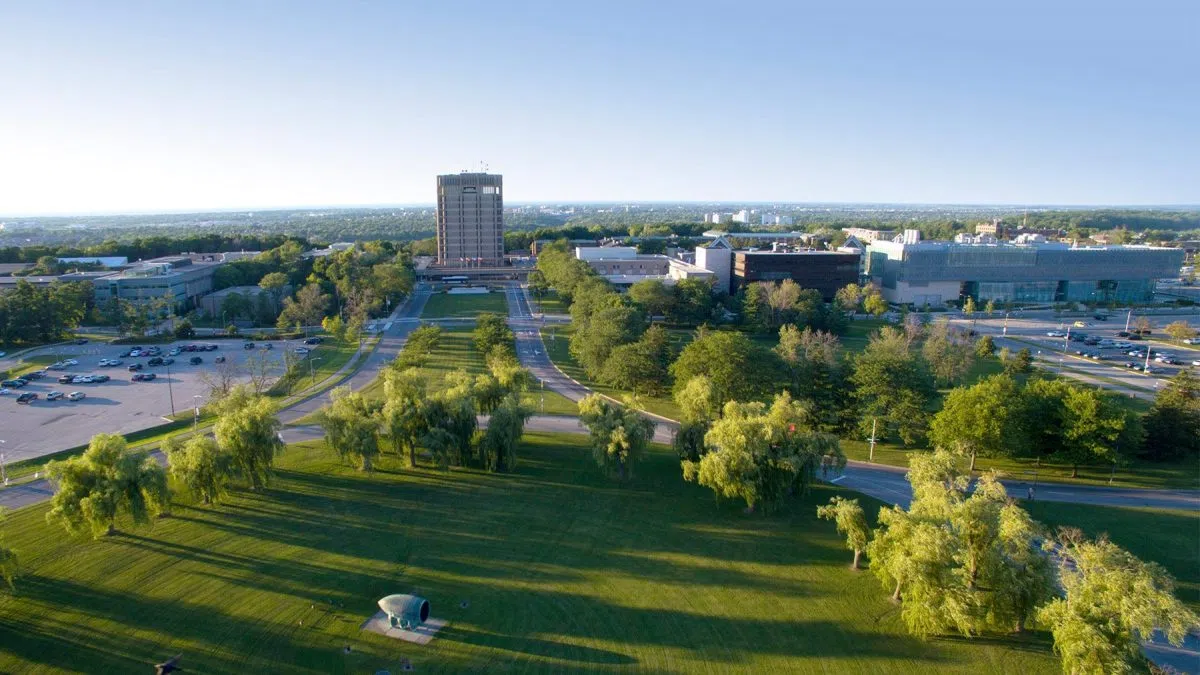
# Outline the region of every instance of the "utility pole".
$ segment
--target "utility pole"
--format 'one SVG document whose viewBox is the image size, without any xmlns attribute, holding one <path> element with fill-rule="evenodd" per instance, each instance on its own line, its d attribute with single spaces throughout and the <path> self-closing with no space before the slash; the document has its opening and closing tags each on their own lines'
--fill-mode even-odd
<svg viewBox="0 0 1200 675">
<path fill-rule="evenodd" d="M 3 452 L 0 452 L 0 479 L 6 487 L 8 484 L 8 479 L 5 466 L 5 456 Z M 4 444 L 6 442 L 4 440 L 0 440 L 0 444 Z"/>
<path fill-rule="evenodd" d="M 1009 312 L 1005 312 L 1003 328 L 1002 333 L 1003 337 L 1007 335 Z"/>
<path fill-rule="evenodd" d="M 869 462 L 873 464 L 873 456 L 877 438 L 876 439 L 877 418 L 873 418 L 871 437 L 869 439 Z"/>
<path fill-rule="evenodd" d="M 1149 376 L 1149 368 L 1151 349 L 1147 343 L 1145 362 L 1143 370 L 1143 374 Z"/>
<path fill-rule="evenodd" d="M 173 390 L 170 369 L 170 363 L 166 363 L 166 372 L 172 419 L 176 413 L 173 396 Z"/>
<path fill-rule="evenodd" d="M 1125 332 L 1128 332 L 1130 327 L 1132 312 L 1132 306 L 1127 313 L 1127 320 L 1125 326 Z"/>
</svg>

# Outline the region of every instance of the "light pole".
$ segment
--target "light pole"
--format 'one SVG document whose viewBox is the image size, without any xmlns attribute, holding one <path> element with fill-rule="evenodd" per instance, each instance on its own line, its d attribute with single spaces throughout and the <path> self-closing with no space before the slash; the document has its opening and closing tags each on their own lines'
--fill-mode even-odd
<svg viewBox="0 0 1200 675">
<path fill-rule="evenodd" d="M 321 359 L 313 358 L 308 358 L 308 362 L 310 367 L 310 385 L 315 383 L 315 376 L 314 363 Z"/>
<path fill-rule="evenodd" d="M 200 395 L 193 395 L 194 403 L 194 421 L 193 434 L 197 433 L 198 429 L 198 422 L 200 414 L 200 402 L 195 399 L 200 399 L 204 398 Z"/>
<path fill-rule="evenodd" d="M 1125 326 L 1125 332 L 1128 332 L 1130 327 L 1132 312 L 1132 306 L 1127 313 L 1127 320 Z"/>
<path fill-rule="evenodd" d="M 8 479 L 5 466 L 5 457 L 3 452 L 0 452 L 0 479 L 2 479 L 4 485 L 7 486 L 8 484 Z M 0 440 L 0 444 L 4 444 L 6 442 L 4 440 Z"/>
<path fill-rule="evenodd" d="M 873 464 L 873 456 L 877 438 L 876 439 L 877 418 L 873 418 L 872 431 L 871 436 L 869 439 L 869 456 L 868 461 Z"/>
<path fill-rule="evenodd" d="M 1008 327 L 1009 312 L 1006 311 L 1004 317 L 1004 321 L 1002 333 L 1002 336 L 1006 336 Z"/>
<path fill-rule="evenodd" d="M 166 368 L 166 372 L 171 412 L 172 419 L 176 413 L 173 396 L 173 388 L 172 384 L 169 359 L 164 361 Z"/>
</svg>

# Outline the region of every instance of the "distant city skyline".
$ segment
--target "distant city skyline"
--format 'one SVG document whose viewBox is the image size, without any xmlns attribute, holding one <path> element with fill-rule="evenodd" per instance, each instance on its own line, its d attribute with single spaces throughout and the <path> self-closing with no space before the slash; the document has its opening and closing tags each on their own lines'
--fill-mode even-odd
<svg viewBox="0 0 1200 675">
<path fill-rule="evenodd" d="M 1200 56 L 1191 46 L 1200 6 L 1182 0 L 1144 3 L 1018 2 L 972 7 L 968 3 L 632 2 L 569 4 L 547 2 L 343 5 L 326 2 L 214 2 L 188 4 L 50 2 L 0 7 L 0 61 L 22 66 L 0 70 L 0 217 L 432 205 L 437 175 L 481 168 L 506 175 L 506 204 L 630 203 L 829 204 L 1037 206 L 1170 206 L 1200 204 L 1200 127 L 1192 118 L 1200 97 L 1194 82 Z"/>
</svg>

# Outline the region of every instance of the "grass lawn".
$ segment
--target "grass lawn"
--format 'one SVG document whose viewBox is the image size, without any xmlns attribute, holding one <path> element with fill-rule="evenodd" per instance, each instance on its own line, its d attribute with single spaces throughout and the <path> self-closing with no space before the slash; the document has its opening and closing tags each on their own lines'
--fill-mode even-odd
<svg viewBox="0 0 1200 675">
<path fill-rule="evenodd" d="M 1071 466 L 1043 461 L 1039 465 L 1032 459 L 990 458 L 979 457 L 976 463 L 977 471 L 996 469 L 1013 479 L 1033 480 L 1035 470 L 1037 481 L 1073 484 L 1107 486 L 1112 473 L 1114 487 L 1125 487 L 1166 489 L 1200 489 L 1200 465 L 1196 460 L 1173 462 L 1157 462 L 1135 461 L 1127 466 L 1119 466 L 1113 475 L 1111 466 L 1080 467 L 1078 478 L 1070 478 Z M 874 461 L 879 464 L 907 467 L 912 453 L 929 451 L 925 449 L 907 449 L 897 445 L 878 443 L 875 448 Z M 841 447 L 849 459 L 867 461 L 869 454 L 868 444 L 863 441 L 842 439 Z"/>
<path fill-rule="evenodd" d="M 425 319 L 464 317 L 472 317 L 480 313 L 489 312 L 507 316 L 508 312 L 505 295 L 502 291 L 493 291 L 486 294 L 459 294 L 437 293 L 430 296 L 423 310 L 421 317 Z"/>
<path fill-rule="evenodd" d="M 358 341 L 347 342 L 338 340 L 326 335 L 323 342 L 315 346 L 312 351 L 302 359 L 297 360 L 288 373 L 273 385 L 269 391 L 270 396 L 290 396 L 328 378 L 342 368 L 358 350 Z"/>
<path fill-rule="evenodd" d="M 1037 501 L 1032 503 L 1023 500 L 1022 505 L 1034 518 L 1051 527 L 1066 526 L 1078 527 L 1092 538 L 1106 532 L 1112 541 L 1144 560 L 1158 562 L 1178 581 L 1177 595 L 1194 610 L 1200 610 L 1200 548 L 1197 544 L 1200 533 L 1200 514 L 1194 511 L 1159 509 L 1109 507 Z"/>
<path fill-rule="evenodd" d="M 417 672 L 509 671 L 784 672 L 935 672 L 1060 673 L 1045 633 L 1017 639 L 916 639 L 905 634 L 896 608 L 873 577 L 846 569 L 850 557 L 831 523 L 815 520 L 813 506 L 836 492 L 824 486 L 772 517 L 745 515 L 733 505 L 716 509 L 710 492 L 680 481 L 677 460 L 667 449 L 655 449 L 626 485 L 601 477 L 579 437 L 531 434 L 521 446 L 519 470 L 513 475 L 490 475 L 470 470 L 397 470 L 388 458 L 370 476 L 341 465 L 318 443 L 291 446 L 278 460 L 278 476 L 264 492 L 237 491 L 220 506 L 204 507 L 182 501 L 151 529 L 126 532 L 98 541 L 66 537 L 44 520 L 44 504 L 13 513 L 4 527 L 24 566 L 15 594 L 0 593 L 0 672 L 32 672 L 135 672 L 181 651 L 189 673 L 323 673 L 400 671 L 400 658 L 409 658 Z M 380 596 L 411 591 L 429 598 L 434 616 L 450 622 L 427 647 L 359 631 Z"/>
<path fill-rule="evenodd" d="M 427 364 L 420 369 L 430 390 L 444 389 L 444 379 L 447 374 L 462 369 L 472 375 L 487 373 L 487 366 L 482 354 L 477 350 L 472 339 L 472 329 L 461 327 L 453 329 L 444 328 L 437 348 Z M 545 391 L 545 414 L 577 416 L 578 410 L 574 402 L 553 391 Z M 523 402 L 539 414 L 543 412 L 541 390 L 532 390 L 521 395 Z M 383 380 L 378 378 L 361 390 L 367 397 L 383 397 Z"/>
<path fill-rule="evenodd" d="M 531 293 L 530 297 L 533 301 L 535 312 L 550 314 L 560 314 L 564 315 L 570 313 L 570 305 L 557 295 L 557 291 L 551 290 L 541 299 L 534 297 Z"/>
</svg>

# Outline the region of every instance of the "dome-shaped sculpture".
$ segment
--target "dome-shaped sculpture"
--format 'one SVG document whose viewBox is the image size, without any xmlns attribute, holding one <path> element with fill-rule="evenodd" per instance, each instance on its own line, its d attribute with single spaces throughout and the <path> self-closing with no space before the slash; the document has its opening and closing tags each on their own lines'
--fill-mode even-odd
<svg viewBox="0 0 1200 675">
<path fill-rule="evenodd" d="M 430 617 L 430 606 L 428 600 L 419 596 L 407 594 L 392 594 L 377 601 L 380 608 L 387 616 L 391 626 L 409 630 L 421 625 Z"/>
</svg>

